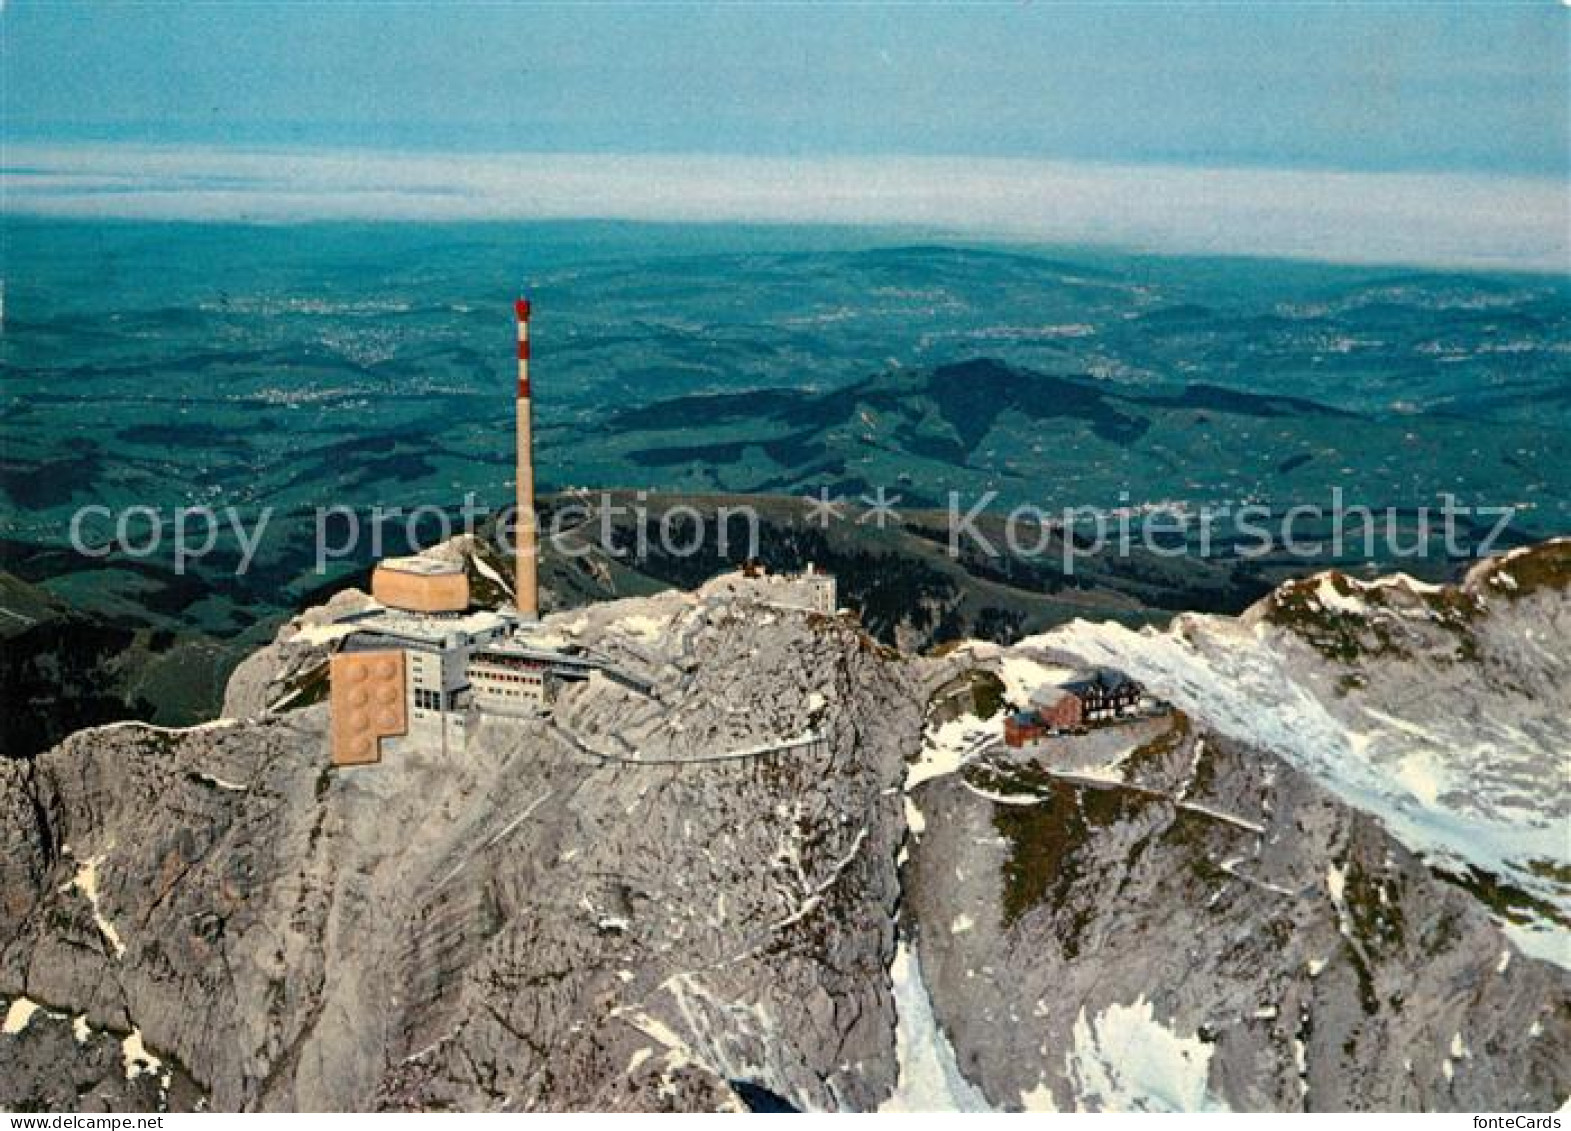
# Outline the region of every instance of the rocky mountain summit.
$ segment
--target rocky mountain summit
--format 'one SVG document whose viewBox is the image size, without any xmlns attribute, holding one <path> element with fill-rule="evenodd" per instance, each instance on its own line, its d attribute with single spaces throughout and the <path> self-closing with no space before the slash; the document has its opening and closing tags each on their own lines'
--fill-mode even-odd
<svg viewBox="0 0 1571 1131">
<path fill-rule="evenodd" d="M 1571 1093 L 1571 959 L 1567 939 L 1569 546 L 1553 543 L 1478 567 L 1457 588 L 1323 576 L 1286 585 L 1239 619 L 1185 615 L 1164 633 L 1080 622 L 1008 648 L 974 643 L 913 657 L 876 644 L 854 620 L 771 606 L 722 577 L 697 589 L 609 602 L 547 617 L 544 631 L 605 658 L 637 681 L 594 679 L 566 690 L 550 718 L 482 720 L 463 752 L 402 750 L 375 767 L 330 768 L 318 667 L 336 639 L 327 612 L 305 613 L 234 674 L 223 720 L 180 731 L 129 723 L 81 731 L 34 760 L 1 763 L 0 1106 L 13 1109 L 895 1109 L 1546 1109 Z M 1121 667 L 1167 705 L 1138 720 L 1013 748 L 1000 740 L 1007 707 L 1086 662 Z"/>
</svg>

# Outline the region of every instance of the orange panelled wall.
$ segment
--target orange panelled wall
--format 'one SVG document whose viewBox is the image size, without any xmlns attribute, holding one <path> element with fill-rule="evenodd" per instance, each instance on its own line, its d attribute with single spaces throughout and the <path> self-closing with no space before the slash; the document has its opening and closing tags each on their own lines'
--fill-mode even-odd
<svg viewBox="0 0 1571 1131">
<path fill-rule="evenodd" d="M 330 662 L 330 698 L 332 763 L 341 766 L 370 764 L 380 761 L 380 739 L 407 733 L 406 658 L 402 650 L 334 654 Z"/>
</svg>

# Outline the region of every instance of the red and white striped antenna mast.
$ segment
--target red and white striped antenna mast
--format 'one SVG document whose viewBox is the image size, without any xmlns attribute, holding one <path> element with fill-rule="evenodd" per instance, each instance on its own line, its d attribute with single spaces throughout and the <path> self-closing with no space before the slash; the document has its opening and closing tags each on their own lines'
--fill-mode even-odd
<svg viewBox="0 0 1571 1131">
<path fill-rule="evenodd" d="M 531 308 L 529 300 L 521 297 L 515 301 L 517 341 L 516 441 L 517 445 L 515 539 L 515 604 L 520 617 L 538 619 L 538 539 L 532 442 L 531 393 L 529 371 L 530 346 L 529 327 Z"/>
</svg>

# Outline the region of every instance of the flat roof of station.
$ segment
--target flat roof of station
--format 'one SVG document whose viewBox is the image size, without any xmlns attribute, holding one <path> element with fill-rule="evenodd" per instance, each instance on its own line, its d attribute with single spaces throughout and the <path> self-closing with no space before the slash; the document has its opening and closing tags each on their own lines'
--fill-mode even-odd
<svg viewBox="0 0 1571 1131">
<path fill-rule="evenodd" d="M 471 637 L 488 635 L 504 631 L 517 623 L 516 619 L 490 610 L 479 610 L 461 614 L 425 614 L 389 608 L 378 608 L 346 617 L 337 623 L 352 625 L 356 631 L 373 632 L 415 641 L 440 645 L 456 633 Z"/>
<path fill-rule="evenodd" d="M 381 559 L 375 568 L 401 573 L 425 576 L 445 576 L 463 573 L 465 568 L 459 563 L 422 555 Z"/>
</svg>

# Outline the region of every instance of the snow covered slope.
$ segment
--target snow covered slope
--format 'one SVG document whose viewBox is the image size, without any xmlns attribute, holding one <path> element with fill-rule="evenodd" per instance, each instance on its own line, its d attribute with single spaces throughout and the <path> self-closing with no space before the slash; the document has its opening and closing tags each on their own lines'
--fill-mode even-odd
<svg viewBox="0 0 1571 1131">
<path fill-rule="evenodd" d="M 1480 564 L 1457 586 L 1433 587 L 1399 576 L 1364 583 L 1333 571 L 1285 585 L 1238 619 L 1186 614 L 1162 632 L 1080 621 L 1020 643 L 1019 654 L 1121 668 L 1203 724 L 1236 740 L 1277 753 L 1354 806 L 1378 816 L 1402 843 L 1488 900 L 1526 950 L 1571 967 L 1571 662 L 1571 540 L 1559 540 Z"/>
</svg>

